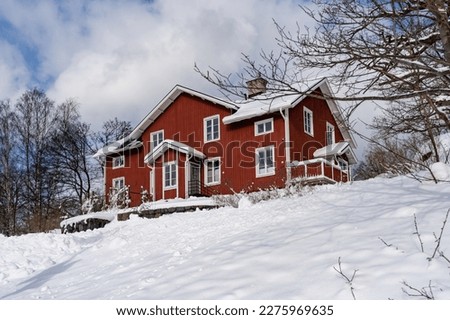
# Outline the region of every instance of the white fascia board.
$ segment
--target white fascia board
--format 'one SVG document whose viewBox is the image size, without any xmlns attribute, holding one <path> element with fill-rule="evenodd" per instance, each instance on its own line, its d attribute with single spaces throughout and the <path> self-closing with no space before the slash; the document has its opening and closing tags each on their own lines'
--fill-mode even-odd
<svg viewBox="0 0 450 320">
<path fill-rule="evenodd" d="M 202 159 L 206 158 L 205 154 L 183 143 L 169 139 L 166 139 L 160 144 L 152 151 L 146 155 L 145 154 L 144 161 L 146 163 L 151 163 L 153 162 L 165 153 L 168 149 L 172 149 L 188 155 L 193 155 L 198 158 Z"/>
</svg>

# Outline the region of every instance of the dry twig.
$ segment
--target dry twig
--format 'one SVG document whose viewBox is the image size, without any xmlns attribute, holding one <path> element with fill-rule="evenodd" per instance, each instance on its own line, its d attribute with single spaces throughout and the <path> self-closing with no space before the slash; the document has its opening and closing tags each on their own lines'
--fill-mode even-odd
<svg viewBox="0 0 450 320">
<path fill-rule="evenodd" d="M 349 286 L 350 286 L 350 290 L 354 300 L 356 300 L 356 297 L 354 292 L 353 281 L 355 277 L 358 270 L 359 269 L 355 269 L 351 277 L 349 277 L 343 272 L 341 262 L 341 257 L 339 257 L 338 260 L 338 268 L 337 268 L 334 266 L 333 265 L 334 270 L 340 274 L 346 281 Z"/>
<path fill-rule="evenodd" d="M 427 299 L 428 300 L 433 300 L 435 299 L 431 284 L 431 279 L 427 287 L 423 287 L 420 289 L 418 289 L 412 286 L 405 281 L 401 283 L 411 291 L 408 291 L 404 288 L 402 288 L 402 291 L 409 296 L 416 297 L 423 297 Z"/>
</svg>

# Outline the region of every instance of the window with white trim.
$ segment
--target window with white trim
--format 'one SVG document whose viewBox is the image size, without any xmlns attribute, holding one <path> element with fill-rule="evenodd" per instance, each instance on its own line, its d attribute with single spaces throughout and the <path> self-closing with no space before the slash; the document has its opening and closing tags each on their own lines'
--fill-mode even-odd
<svg viewBox="0 0 450 320">
<path fill-rule="evenodd" d="M 159 130 L 161 131 L 152 132 L 151 135 L 151 149 L 154 150 L 157 146 L 163 142 L 164 138 L 164 130 Z"/>
<path fill-rule="evenodd" d="M 331 144 L 335 143 L 335 127 L 331 124 L 328 122 L 326 122 L 326 143 L 327 145 L 331 145 Z"/>
<path fill-rule="evenodd" d="M 314 135 L 313 124 L 313 112 L 309 109 L 305 107 L 304 108 L 304 132 L 312 136 Z"/>
<path fill-rule="evenodd" d="M 275 174 L 274 153 L 274 146 L 267 146 L 269 147 L 265 147 L 256 149 L 256 177 L 271 175 Z"/>
<path fill-rule="evenodd" d="M 210 117 L 204 119 L 204 141 L 206 142 L 218 140 L 220 139 L 220 128 L 219 124 L 220 120 L 219 114 L 214 116 Z"/>
<path fill-rule="evenodd" d="M 120 168 L 124 167 L 125 163 L 125 159 L 124 155 L 119 155 L 121 156 L 114 157 L 112 160 L 112 167 L 113 169 Z"/>
<path fill-rule="evenodd" d="M 267 119 L 255 122 L 255 136 L 270 133 L 274 131 L 273 124 L 273 118 L 269 118 L 271 119 Z"/>
<path fill-rule="evenodd" d="M 177 187 L 177 167 L 176 162 L 170 162 L 164 164 L 164 188 L 165 190 L 169 189 L 173 189 Z"/>
<path fill-rule="evenodd" d="M 207 185 L 211 185 L 220 184 L 221 175 L 220 168 L 220 158 L 213 158 L 215 159 L 210 159 L 205 161 L 205 184 Z"/>
<path fill-rule="evenodd" d="M 338 164 L 341 169 L 342 170 L 344 171 L 348 170 L 348 163 L 345 159 L 339 158 L 338 159 Z"/>
<path fill-rule="evenodd" d="M 112 179 L 112 194 L 114 195 L 118 193 L 119 191 L 125 187 L 125 179 L 124 177 L 120 177 L 118 178 Z"/>
</svg>

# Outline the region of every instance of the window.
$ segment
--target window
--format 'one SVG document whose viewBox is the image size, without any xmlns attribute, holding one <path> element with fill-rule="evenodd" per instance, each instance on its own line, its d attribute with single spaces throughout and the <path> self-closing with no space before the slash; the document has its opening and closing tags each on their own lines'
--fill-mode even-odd
<svg viewBox="0 0 450 320">
<path fill-rule="evenodd" d="M 268 147 L 260 148 L 256 149 L 256 176 L 258 177 L 262 176 L 273 175 L 275 172 L 274 159 L 274 149 L 273 145 Z"/>
<path fill-rule="evenodd" d="M 164 189 L 171 189 L 176 188 L 177 184 L 177 167 L 175 162 L 171 162 L 169 163 L 165 163 L 164 166 Z"/>
<path fill-rule="evenodd" d="M 333 125 L 327 122 L 326 125 L 326 143 L 327 145 L 331 145 L 331 144 L 335 143 L 335 130 Z"/>
<path fill-rule="evenodd" d="M 207 185 L 211 185 L 220 184 L 220 178 L 221 174 L 220 169 L 220 158 L 214 158 L 216 159 L 212 159 L 205 161 L 205 184 Z"/>
<path fill-rule="evenodd" d="M 154 150 L 164 139 L 164 130 L 159 130 L 161 131 L 153 132 L 151 134 L 151 149 Z"/>
<path fill-rule="evenodd" d="M 119 177 L 121 178 L 116 178 L 112 180 L 112 194 L 114 195 L 118 193 L 119 191 L 125 187 L 125 178 L 123 177 Z"/>
<path fill-rule="evenodd" d="M 312 111 L 305 107 L 304 108 L 304 132 L 312 136 L 313 136 L 313 115 Z"/>
<path fill-rule="evenodd" d="M 115 157 L 113 158 L 112 163 L 112 167 L 113 169 L 118 168 L 124 167 L 125 161 L 124 155 L 120 155 L 122 156 Z"/>
<path fill-rule="evenodd" d="M 348 162 L 345 160 L 341 158 L 338 158 L 338 163 L 341 169 L 341 170 L 345 171 L 348 170 Z"/>
<path fill-rule="evenodd" d="M 218 140 L 220 139 L 219 120 L 219 115 L 218 115 L 210 117 L 204 119 L 204 141 L 207 142 L 211 141 Z"/>
<path fill-rule="evenodd" d="M 273 132 L 273 118 L 269 118 L 271 119 L 262 120 L 262 121 L 255 122 L 255 136 L 257 135 L 261 135 Z"/>
</svg>

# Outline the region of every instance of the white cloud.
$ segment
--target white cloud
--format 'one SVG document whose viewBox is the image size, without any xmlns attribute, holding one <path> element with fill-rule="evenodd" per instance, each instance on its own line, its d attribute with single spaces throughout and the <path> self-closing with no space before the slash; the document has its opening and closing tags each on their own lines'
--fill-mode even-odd
<svg viewBox="0 0 450 320">
<path fill-rule="evenodd" d="M 195 62 L 203 67 L 214 66 L 227 73 L 238 72 L 241 65 L 241 51 L 257 57 L 261 48 L 269 50 L 275 46 L 276 31 L 272 19 L 295 29 L 295 21 L 300 20 L 302 12 L 297 7 L 298 1 L 252 0 L 194 0 L 190 1 L 176 0 L 157 0 L 153 2 L 108 0 L 102 1 L 21 1 L 5 0 L 0 5 L 0 10 L 9 21 L 20 30 L 39 55 L 38 80 L 53 79 L 48 88 L 48 95 L 59 102 L 71 97 L 75 97 L 80 104 L 84 119 L 96 125 L 115 116 L 136 123 L 177 83 L 216 94 L 217 90 L 192 70 Z M 27 79 L 24 73 L 21 78 Z"/>
<path fill-rule="evenodd" d="M 9 99 L 13 101 L 21 94 L 21 90 L 25 87 L 31 77 L 24 65 L 24 62 L 20 53 L 17 49 L 8 43 L 0 39 L 0 100 Z"/>
</svg>

